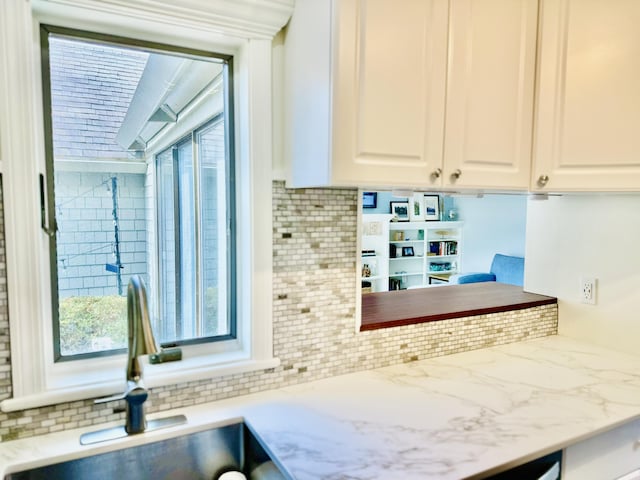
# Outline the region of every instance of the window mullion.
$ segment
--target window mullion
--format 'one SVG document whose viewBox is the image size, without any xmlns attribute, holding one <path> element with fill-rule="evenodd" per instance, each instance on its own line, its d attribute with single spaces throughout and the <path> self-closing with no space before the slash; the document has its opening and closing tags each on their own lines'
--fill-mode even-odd
<svg viewBox="0 0 640 480">
<path fill-rule="evenodd" d="M 174 253 L 175 295 L 175 316 L 174 323 L 175 331 L 172 338 L 180 338 L 182 330 L 182 301 L 181 294 L 182 290 L 181 279 L 181 230 L 180 197 L 180 159 L 178 145 L 172 146 L 173 166 L 173 177 L 174 181 L 173 190 L 174 230 Z"/>
<path fill-rule="evenodd" d="M 201 240 L 200 236 L 201 232 L 200 226 L 201 218 L 201 208 L 200 201 L 201 197 L 200 174 L 200 162 L 197 138 L 197 131 L 192 134 L 192 155 L 194 195 L 194 233 L 195 253 L 194 251 L 196 269 L 195 276 L 195 309 L 196 317 L 195 321 L 196 331 L 196 337 L 198 338 L 203 334 L 202 315 L 202 303 L 204 296 L 202 290 L 202 280 L 201 282 L 203 268 L 201 250 Z"/>
</svg>

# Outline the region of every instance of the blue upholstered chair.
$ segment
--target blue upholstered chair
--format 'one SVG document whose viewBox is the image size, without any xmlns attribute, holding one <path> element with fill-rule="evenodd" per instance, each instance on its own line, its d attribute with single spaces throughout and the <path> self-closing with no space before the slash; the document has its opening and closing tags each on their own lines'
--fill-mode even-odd
<svg viewBox="0 0 640 480">
<path fill-rule="evenodd" d="M 449 284 L 460 284 L 493 281 L 521 286 L 523 286 L 524 274 L 524 257 L 509 256 L 500 254 L 496 254 L 493 259 L 489 273 L 464 273 L 452 275 L 449 280 Z"/>
</svg>

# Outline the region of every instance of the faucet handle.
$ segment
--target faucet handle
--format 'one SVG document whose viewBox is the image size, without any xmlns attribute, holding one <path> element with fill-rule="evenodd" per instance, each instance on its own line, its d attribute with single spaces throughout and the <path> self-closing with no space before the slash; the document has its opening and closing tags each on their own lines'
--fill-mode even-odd
<svg viewBox="0 0 640 480">
<path fill-rule="evenodd" d="M 127 383 L 126 390 L 122 393 L 107 397 L 101 398 L 94 400 L 94 404 L 98 404 L 105 403 L 113 401 L 122 400 L 128 400 L 131 398 L 141 398 L 144 394 L 146 400 L 147 391 L 140 380 L 136 381 L 130 379 Z"/>
<path fill-rule="evenodd" d="M 94 404 L 108 403 L 109 402 L 113 401 L 122 400 L 126 398 L 128 392 L 124 392 L 124 393 L 117 394 L 112 396 L 100 398 L 94 400 Z"/>
</svg>

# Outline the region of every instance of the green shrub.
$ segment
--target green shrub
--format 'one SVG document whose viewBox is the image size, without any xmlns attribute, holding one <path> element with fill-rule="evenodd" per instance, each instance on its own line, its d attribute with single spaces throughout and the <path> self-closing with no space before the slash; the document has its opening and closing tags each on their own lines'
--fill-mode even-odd
<svg viewBox="0 0 640 480">
<path fill-rule="evenodd" d="M 89 352 L 106 349 L 125 348 L 127 344 L 127 304 L 126 297 L 114 296 L 95 296 L 71 297 L 59 300 L 60 345 L 62 354 L 69 355 Z"/>
<path fill-rule="evenodd" d="M 127 348 L 127 297 L 113 296 L 94 296 L 72 297 L 61 299 L 59 303 L 60 346 L 62 355 L 71 355 L 111 349 Z M 219 318 L 218 313 L 218 288 L 210 287 L 205 290 L 204 335 L 217 335 Z"/>
</svg>

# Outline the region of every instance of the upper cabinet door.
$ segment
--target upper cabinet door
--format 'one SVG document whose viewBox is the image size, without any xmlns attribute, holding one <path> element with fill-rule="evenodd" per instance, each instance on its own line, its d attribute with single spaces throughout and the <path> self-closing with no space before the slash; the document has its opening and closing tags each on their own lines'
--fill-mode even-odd
<svg viewBox="0 0 640 480">
<path fill-rule="evenodd" d="M 530 178 L 538 10 L 538 0 L 454 0 L 451 4 L 444 157 L 443 186 L 527 189 Z"/>
<path fill-rule="evenodd" d="M 334 3 L 336 9 L 335 14 L 333 108 L 333 183 L 339 185 L 399 185 L 427 186 L 440 183 L 439 177 L 432 174 L 441 168 L 447 51 L 447 28 L 448 2 L 444 0 L 342 0 Z"/>
<path fill-rule="evenodd" d="M 537 113 L 533 171 L 531 188 L 535 190 L 563 191 L 580 190 L 640 190 L 640 2 L 636 0 L 543 0 L 541 14 L 541 44 L 539 78 L 539 104 Z"/>
</svg>

